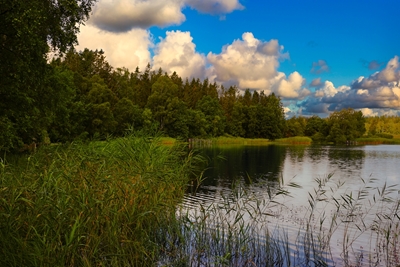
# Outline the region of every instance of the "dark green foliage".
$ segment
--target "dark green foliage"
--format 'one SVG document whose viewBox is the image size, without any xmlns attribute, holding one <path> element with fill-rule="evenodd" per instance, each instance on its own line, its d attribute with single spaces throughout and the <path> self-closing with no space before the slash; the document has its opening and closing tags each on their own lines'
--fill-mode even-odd
<svg viewBox="0 0 400 267">
<path fill-rule="evenodd" d="M 73 1 L 65 0 L 52 1 L 46 0 L 0 0 L 0 116 L 1 126 L 5 131 L 0 132 L 0 138 L 3 142 L 1 149 L 6 150 L 17 149 L 24 143 L 30 143 L 34 140 L 40 140 L 42 133 L 48 129 L 51 119 L 49 115 L 48 98 L 57 101 L 57 92 L 47 85 L 49 81 L 47 77 L 53 75 L 47 64 L 47 54 L 51 48 L 62 53 L 77 43 L 76 35 L 79 30 L 79 26 L 87 19 L 94 1 L 90 0 Z"/>
<path fill-rule="evenodd" d="M 310 136 L 316 141 L 323 141 L 327 135 L 328 140 L 339 143 L 360 136 L 363 132 L 359 118 L 354 119 L 350 116 L 347 123 L 332 118 L 324 119 L 313 117 L 306 119 L 301 117 L 285 120 L 281 99 L 274 94 L 266 95 L 262 92 L 246 90 L 242 94 L 236 86 L 225 88 L 207 80 L 194 79 L 183 81 L 176 72 L 171 75 L 164 73 L 161 68 L 154 72 L 149 63 L 142 73 L 137 67 L 134 73 L 125 68 L 113 69 L 106 59 L 103 51 L 85 49 L 81 51 L 75 51 L 72 47 L 75 41 L 72 30 L 59 49 L 67 53 L 62 57 L 53 59 L 51 63 L 46 63 L 47 43 L 33 52 L 39 53 L 19 59 L 11 63 L 12 56 L 1 62 L 1 70 L 7 77 L 1 80 L 0 94 L 2 98 L 0 105 L 0 150 L 17 150 L 23 146 L 56 142 L 64 142 L 88 138 L 105 138 L 109 136 L 121 136 L 129 129 L 139 130 L 143 129 L 160 131 L 167 136 L 184 139 L 196 137 L 206 138 L 227 135 L 252 138 L 263 138 L 274 140 L 279 138 L 305 135 Z M 36 0 L 29 4 L 18 0 L 13 4 L 11 9 L 2 11 L 21 15 L 19 27 L 29 20 L 25 15 L 31 19 L 48 10 Z M 85 19 L 87 9 L 83 8 L 79 16 L 75 13 L 78 7 L 74 6 L 70 15 Z M 36 7 L 37 11 L 22 12 L 25 7 Z M 52 44 L 58 44 L 64 33 L 60 33 Z M 12 71 L 6 73 L 7 64 L 14 64 Z M 372 123 L 368 128 L 374 132 L 378 125 Z M 8 15 L 1 18 L 5 23 L 11 23 Z M 52 42 L 53 32 L 49 30 L 47 38 Z M 3 50 L 8 44 L 8 36 L 3 41 Z M 92 2 L 87 1 L 78 3 L 84 5 Z M 58 1 L 61 6 L 68 1 Z M 38 33 L 37 40 L 44 37 Z M 2 0 L 10 5 L 12 1 Z M 69 1 L 73 6 L 75 1 Z M 19 44 L 26 49 L 25 44 Z"/>
<path fill-rule="evenodd" d="M 362 136 L 366 132 L 365 125 L 365 119 L 361 111 L 357 111 L 350 109 L 346 109 L 332 113 L 327 120 L 328 134 L 326 140 L 332 142 L 337 143 L 345 143 L 349 141 L 352 141 Z"/>
</svg>

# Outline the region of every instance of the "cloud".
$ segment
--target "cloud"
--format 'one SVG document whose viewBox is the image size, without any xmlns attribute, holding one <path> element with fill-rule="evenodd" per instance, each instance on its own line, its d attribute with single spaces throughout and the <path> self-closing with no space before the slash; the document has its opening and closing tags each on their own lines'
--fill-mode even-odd
<svg viewBox="0 0 400 267">
<path fill-rule="evenodd" d="M 83 50 L 84 48 L 88 48 L 92 50 L 101 49 L 105 52 L 106 59 L 114 68 L 121 67 L 125 67 L 133 72 L 138 65 L 140 69 L 144 69 L 149 62 L 151 62 L 151 56 L 149 50 L 153 45 L 148 31 L 140 29 L 133 29 L 126 33 L 116 33 L 101 31 L 91 25 L 82 26 L 78 37 L 79 45 L 75 47 L 78 50 Z"/>
<path fill-rule="evenodd" d="M 376 70 L 380 68 L 383 64 L 380 62 L 376 60 L 369 61 L 362 59 L 360 61 L 363 65 L 365 67 L 369 69 L 370 70 Z"/>
<path fill-rule="evenodd" d="M 382 115 L 389 116 L 400 116 L 400 111 L 398 111 L 391 109 L 381 109 L 383 108 L 378 109 L 362 108 L 359 110 L 362 111 L 363 115 L 367 117 L 380 116 L 384 116 Z"/>
<path fill-rule="evenodd" d="M 184 14 L 181 11 L 184 5 L 184 2 L 179 0 L 154 0 L 150 1 L 136 0 L 100 0 L 94 7 L 92 16 L 88 22 L 103 30 L 114 32 L 127 32 L 134 28 L 142 28 L 144 29 L 155 25 L 161 27 L 175 24 L 179 25 L 186 19 Z"/>
<path fill-rule="evenodd" d="M 244 8 L 239 2 L 238 0 L 185 0 L 186 4 L 199 11 L 203 13 L 206 13 L 216 15 L 230 13 L 235 10 L 243 10 Z"/>
<path fill-rule="evenodd" d="M 264 42 L 256 39 L 250 31 L 242 34 L 242 40 L 235 40 L 232 44 L 224 46 L 220 54 L 215 54 L 211 52 L 207 55 L 208 62 L 213 66 L 211 67 L 214 79 L 218 82 L 224 84 L 236 84 L 240 88 L 245 89 L 247 88 L 259 90 L 266 90 L 266 93 L 270 93 L 272 84 L 281 78 L 276 70 L 279 66 L 279 61 L 288 57 L 288 54 L 282 52 L 284 47 L 279 44 L 277 40 L 272 40 L 268 42 Z"/>
<path fill-rule="evenodd" d="M 310 84 L 311 87 L 318 87 L 322 85 L 321 78 L 316 78 L 315 80 L 314 78 Z"/>
<path fill-rule="evenodd" d="M 312 69 L 309 71 L 314 74 L 318 74 L 318 75 L 324 72 L 329 72 L 330 70 L 329 66 L 328 66 L 326 61 L 324 60 L 318 60 L 317 62 L 313 62 L 312 65 Z"/>
<path fill-rule="evenodd" d="M 364 116 L 369 117 L 378 116 L 378 112 L 374 111 L 373 109 L 367 108 L 361 108 L 360 110 L 363 114 Z"/>
<path fill-rule="evenodd" d="M 187 5 L 203 13 L 223 16 L 235 10 L 242 10 L 244 7 L 236 0 L 147 0 L 99 0 L 93 9 L 93 12 L 88 23 L 93 25 L 105 31 L 116 32 L 126 32 L 136 28 L 146 29 L 153 26 L 164 27 L 172 25 L 180 25 L 187 19 L 182 11 Z"/>
<path fill-rule="evenodd" d="M 279 96 L 286 99 L 300 99 L 310 94 L 309 90 L 305 88 L 303 88 L 304 83 L 305 85 L 305 80 L 299 73 L 295 71 L 295 72 L 291 73 L 287 79 L 286 80 L 286 76 L 284 76 L 275 83 L 272 87 L 272 91 L 276 93 Z"/>
<path fill-rule="evenodd" d="M 315 93 L 315 97 L 318 97 L 323 98 L 323 97 L 327 98 L 334 97 L 337 93 L 341 92 L 345 92 L 351 89 L 347 86 L 342 86 L 338 88 L 337 89 L 331 81 L 325 81 Z"/>
<path fill-rule="evenodd" d="M 374 60 L 370 62 L 369 61 L 368 68 L 370 70 L 375 70 L 379 68 L 382 64 L 375 60 Z"/>
<path fill-rule="evenodd" d="M 382 81 L 385 82 L 390 82 L 399 81 L 400 79 L 399 56 L 395 56 L 394 58 L 389 61 L 386 67 L 382 71 L 378 73 L 377 78 Z"/>
<path fill-rule="evenodd" d="M 400 67 L 398 55 L 391 59 L 390 59 L 386 66 L 382 71 L 374 73 L 368 77 L 360 77 L 353 81 L 350 86 L 343 86 L 335 87 L 332 82 L 326 81 L 319 88 L 312 97 L 303 102 L 306 111 L 311 112 L 316 111 L 316 106 L 319 102 L 319 107 L 320 111 L 324 107 L 331 111 L 341 110 L 341 109 L 350 107 L 356 109 L 361 109 L 366 113 L 371 111 L 368 110 L 374 110 L 375 113 L 377 109 L 387 110 L 400 110 Z"/>
<path fill-rule="evenodd" d="M 178 75 L 184 78 L 205 78 L 206 64 L 206 59 L 204 55 L 200 54 L 195 51 L 195 45 L 189 32 L 174 31 L 166 32 L 166 38 L 161 40 L 156 46 L 155 50 L 155 54 L 153 58 L 153 64 L 155 68 L 161 67 L 163 70 L 169 73 L 176 71 Z"/>
</svg>

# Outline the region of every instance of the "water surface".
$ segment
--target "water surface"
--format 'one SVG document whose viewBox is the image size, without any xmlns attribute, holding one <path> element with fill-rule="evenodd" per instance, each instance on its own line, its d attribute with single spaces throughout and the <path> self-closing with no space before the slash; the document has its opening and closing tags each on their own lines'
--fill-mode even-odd
<svg viewBox="0 0 400 267">
<path fill-rule="evenodd" d="M 390 211 L 384 210 L 393 206 L 380 202 L 374 203 L 382 192 L 382 188 L 391 189 L 387 196 L 398 198 L 397 186 L 400 182 L 400 146 L 393 145 L 359 146 L 299 146 L 271 145 L 267 146 L 219 146 L 201 149 L 209 160 L 209 165 L 204 174 L 205 179 L 198 189 L 197 194 L 187 194 L 185 202 L 194 209 L 198 203 L 216 203 L 224 201 L 222 195 L 230 192 L 239 186 L 247 188 L 257 196 L 258 200 L 248 200 L 249 206 L 259 205 L 259 199 L 268 200 L 271 192 L 266 193 L 266 188 L 277 188 L 283 184 L 284 188 L 289 191 L 290 196 L 280 196 L 275 199 L 283 205 L 273 205 L 268 201 L 263 202 L 267 206 L 259 208 L 265 214 L 271 214 L 275 216 L 264 216 L 263 223 L 267 223 L 268 227 L 283 229 L 292 237 L 296 237 L 307 221 L 312 219 L 311 223 L 316 227 L 321 223 L 327 230 L 330 226 L 329 215 L 335 213 L 335 201 L 319 203 L 312 218 L 308 218 L 306 214 L 310 213 L 310 201 L 319 187 L 314 179 L 322 179 L 332 173 L 332 177 L 326 187 L 327 191 L 324 195 L 328 200 L 334 197 L 344 203 L 346 196 L 356 200 L 359 192 L 368 192 L 368 195 L 357 200 L 357 216 L 352 213 L 351 217 L 352 223 L 346 223 L 349 217 L 345 214 L 339 214 L 338 222 L 331 240 L 331 252 L 336 266 L 343 264 L 343 247 L 348 245 L 355 257 L 362 258 L 364 254 L 372 256 L 369 262 L 373 261 L 374 251 L 381 241 L 380 237 L 373 235 L 372 225 L 377 213 L 385 213 L 390 215 Z M 295 183 L 302 188 L 286 187 L 290 183 Z M 358 225 L 368 224 L 360 233 Z M 318 221 L 322 216 L 328 219 L 322 223 Z M 342 237 L 346 235 L 350 238 L 351 244 Z M 296 249 L 293 240 L 292 249 Z M 386 266 L 380 263 L 376 266 Z"/>
</svg>

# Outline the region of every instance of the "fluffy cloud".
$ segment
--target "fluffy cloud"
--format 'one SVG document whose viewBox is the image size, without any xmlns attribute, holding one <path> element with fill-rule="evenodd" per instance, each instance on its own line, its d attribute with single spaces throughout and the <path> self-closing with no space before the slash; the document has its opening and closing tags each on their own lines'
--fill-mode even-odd
<svg viewBox="0 0 400 267">
<path fill-rule="evenodd" d="M 276 40 L 272 40 L 269 42 L 263 42 L 255 38 L 252 33 L 247 32 L 242 35 L 242 40 L 236 40 L 231 44 L 223 47 L 221 54 L 215 54 L 210 52 L 207 56 L 208 61 L 212 64 L 215 80 L 221 83 L 236 83 L 240 88 L 263 89 L 267 90 L 271 87 L 270 80 L 278 75 L 276 69 L 279 65 L 279 61 L 283 47 L 279 45 Z"/>
<path fill-rule="evenodd" d="M 185 2 L 190 6 L 195 9 L 203 13 L 214 14 L 218 15 L 219 14 L 224 14 L 229 13 L 235 10 L 241 10 L 245 8 L 240 4 L 238 0 L 186 0 Z"/>
<path fill-rule="evenodd" d="M 360 77 L 352 82 L 351 86 L 345 86 L 335 87 L 332 82 L 327 81 L 317 90 L 313 96 L 303 103 L 307 112 L 315 112 L 316 106 L 319 102 L 319 109 L 321 112 L 324 108 L 330 111 L 334 111 L 350 107 L 356 109 L 361 109 L 364 113 L 369 115 L 378 114 L 386 114 L 390 110 L 396 114 L 395 110 L 400 110 L 400 66 L 398 56 L 394 56 L 387 64 L 383 70 L 368 77 Z M 377 108 L 381 110 L 377 114 Z"/>
<path fill-rule="evenodd" d="M 157 45 L 155 50 L 155 54 L 153 58 L 153 64 L 156 69 L 160 67 L 165 71 L 169 73 L 176 71 L 178 75 L 184 78 L 188 77 L 205 78 L 205 72 L 206 60 L 204 55 L 200 54 L 195 51 L 195 45 L 192 41 L 193 39 L 190 34 L 190 32 L 171 31 L 166 33 L 166 38 L 161 40 Z"/>
<path fill-rule="evenodd" d="M 315 97 L 325 98 L 329 98 L 334 97 L 337 93 L 341 92 L 345 92 L 351 89 L 347 86 L 341 86 L 337 88 L 335 87 L 333 83 L 329 81 L 325 81 L 315 93 Z"/>
<path fill-rule="evenodd" d="M 212 67 L 210 68 L 214 79 L 218 82 L 227 85 L 235 84 L 241 89 L 247 89 L 247 88 L 264 91 L 267 94 L 274 92 L 283 98 L 290 99 L 301 99 L 308 95 L 310 91 L 303 87 L 305 80 L 298 72 L 291 73 L 288 77 L 283 73 L 277 71 L 280 61 L 289 57 L 287 53 L 283 53 L 283 46 L 279 45 L 278 40 L 271 40 L 268 42 L 261 41 L 255 38 L 252 33 L 248 32 L 242 35 L 242 40 L 235 40 L 232 44 L 225 46 L 220 54 L 208 53 L 207 58 Z"/>
<path fill-rule="evenodd" d="M 183 0 L 154 0 L 150 1 L 136 0 L 100 0 L 94 8 L 93 13 L 89 22 L 102 30 L 116 32 L 127 32 L 134 28 L 147 28 L 154 25 L 162 27 L 174 24 L 180 24 L 185 20 L 185 16 L 181 11 L 184 5 Z"/>
<path fill-rule="evenodd" d="M 101 31 L 91 25 L 87 25 L 81 28 L 81 32 L 78 36 L 79 45 L 75 48 L 78 50 L 83 50 L 84 48 L 88 48 L 92 50 L 101 49 L 105 52 L 106 60 L 114 67 L 125 67 L 132 71 L 137 67 L 143 70 L 150 61 L 151 63 L 151 57 L 149 49 L 152 45 L 150 35 L 148 31 L 140 29 L 134 29 L 126 33 L 121 34 Z"/>
<path fill-rule="evenodd" d="M 321 78 L 316 78 L 318 79 L 313 79 L 311 83 L 310 84 L 311 87 L 318 87 L 322 85 Z"/>
<path fill-rule="evenodd" d="M 165 27 L 171 25 L 179 25 L 187 19 L 182 11 L 187 5 L 203 13 L 222 15 L 237 10 L 245 8 L 236 0 L 150 0 L 99 0 L 93 10 L 89 23 L 105 31 L 118 32 L 127 32 L 134 28 L 139 28 L 146 29 L 152 26 Z"/>
<path fill-rule="evenodd" d="M 314 74 L 320 74 L 324 72 L 329 72 L 330 70 L 329 66 L 328 66 L 326 61 L 324 60 L 318 60 L 317 62 L 313 62 L 312 64 L 312 68 L 310 72 Z"/>
<path fill-rule="evenodd" d="M 272 87 L 272 91 L 274 92 L 279 96 L 286 99 L 297 99 L 302 98 L 310 94 L 309 90 L 305 88 L 303 88 L 304 83 L 305 85 L 305 80 L 299 73 L 295 71 L 295 72 L 291 73 L 287 79 L 286 80 L 286 76 L 284 76 L 275 83 Z"/>
</svg>

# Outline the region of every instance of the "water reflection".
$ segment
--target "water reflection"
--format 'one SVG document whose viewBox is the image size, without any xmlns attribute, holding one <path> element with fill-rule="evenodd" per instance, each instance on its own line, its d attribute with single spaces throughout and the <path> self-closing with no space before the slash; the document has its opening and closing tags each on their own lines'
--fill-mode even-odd
<svg viewBox="0 0 400 267">
<path fill-rule="evenodd" d="M 341 266 L 343 262 L 343 248 L 347 241 L 346 234 L 354 235 L 349 248 L 353 249 L 353 255 L 367 255 L 375 257 L 380 243 L 379 237 L 373 238 L 375 226 L 371 226 L 377 221 L 379 226 L 385 227 L 385 223 L 381 223 L 383 213 L 387 212 L 387 219 L 392 216 L 398 224 L 397 209 L 393 212 L 388 202 L 375 202 L 375 198 L 384 186 L 387 192 L 389 185 L 400 184 L 400 146 L 293 146 L 271 145 L 272 146 L 251 147 L 241 146 L 204 148 L 203 152 L 210 160 L 209 169 L 204 173 L 207 178 L 201 186 L 198 194 L 187 195 L 184 205 L 191 210 L 198 210 L 198 204 L 217 205 L 217 213 L 220 206 L 229 206 L 229 211 L 244 212 L 249 208 L 258 207 L 253 211 L 248 213 L 244 220 L 254 217 L 258 213 L 261 217 L 261 221 L 268 227 L 275 225 L 280 229 L 284 228 L 290 240 L 298 237 L 299 229 L 305 225 L 309 225 L 320 231 L 324 235 L 329 227 L 325 224 L 330 223 L 330 217 L 335 218 L 334 226 L 335 230 L 329 240 L 331 247 L 332 258 Z M 302 188 L 289 188 L 291 197 L 277 199 L 278 206 L 268 206 L 268 189 L 280 182 L 280 176 L 284 179 L 286 184 L 290 181 L 299 184 Z M 318 188 L 314 178 L 325 177 L 331 173 L 335 173 L 325 188 Z M 315 211 L 315 215 L 307 217 L 310 212 L 310 199 L 330 199 L 330 202 L 321 201 Z M 249 193 L 234 197 L 230 197 L 235 191 L 230 189 L 237 183 L 243 186 Z M 357 206 L 346 208 L 358 195 L 362 188 L 368 191 L 361 194 L 362 198 L 357 201 Z M 330 194 L 312 198 L 318 190 L 326 191 Z M 297 252 L 297 243 L 289 243 L 290 249 Z M 390 195 L 395 199 L 399 199 L 398 191 L 394 190 Z M 362 184 L 370 178 L 375 178 L 374 184 Z M 334 185 L 343 182 L 344 185 L 334 190 Z M 355 220 L 357 214 L 361 218 L 362 224 Z M 261 186 L 256 182 L 264 182 L 268 187 Z M 369 225 L 360 231 L 359 225 Z M 338 213 L 336 203 L 342 209 Z M 321 223 L 321 218 L 326 218 L 325 223 Z M 229 205 L 237 205 L 232 210 Z M 396 236 L 398 239 L 398 231 L 396 227 Z M 380 264 L 376 266 L 386 266 Z"/>
<path fill-rule="evenodd" d="M 355 170 L 359 170 L 363 168 L 364 160 L 365 156 L 365 152 L 363 147 L 339 147 L 331 146 L 328 151 L 328 155 L 327 155 L 331 165 L 336 166 L 340 169 L 346 171 L 351 172 Z"/>
<path fill-rule="evenodd" d="M 202 185 L 203 187 L 218 186 L 231 188 L 238 180 L 248 184 L 261 181 L 277 181 L 282 171 L 283 164 L 286 156 L 287 146 L 281 146 L 271 145 L 262 147 L 254 146 L 248 146 L 220 147 L 206 148 L 202 151 L 209 160 L 209 165 L 204 174 L 205 180 Z"/>
</svg>

